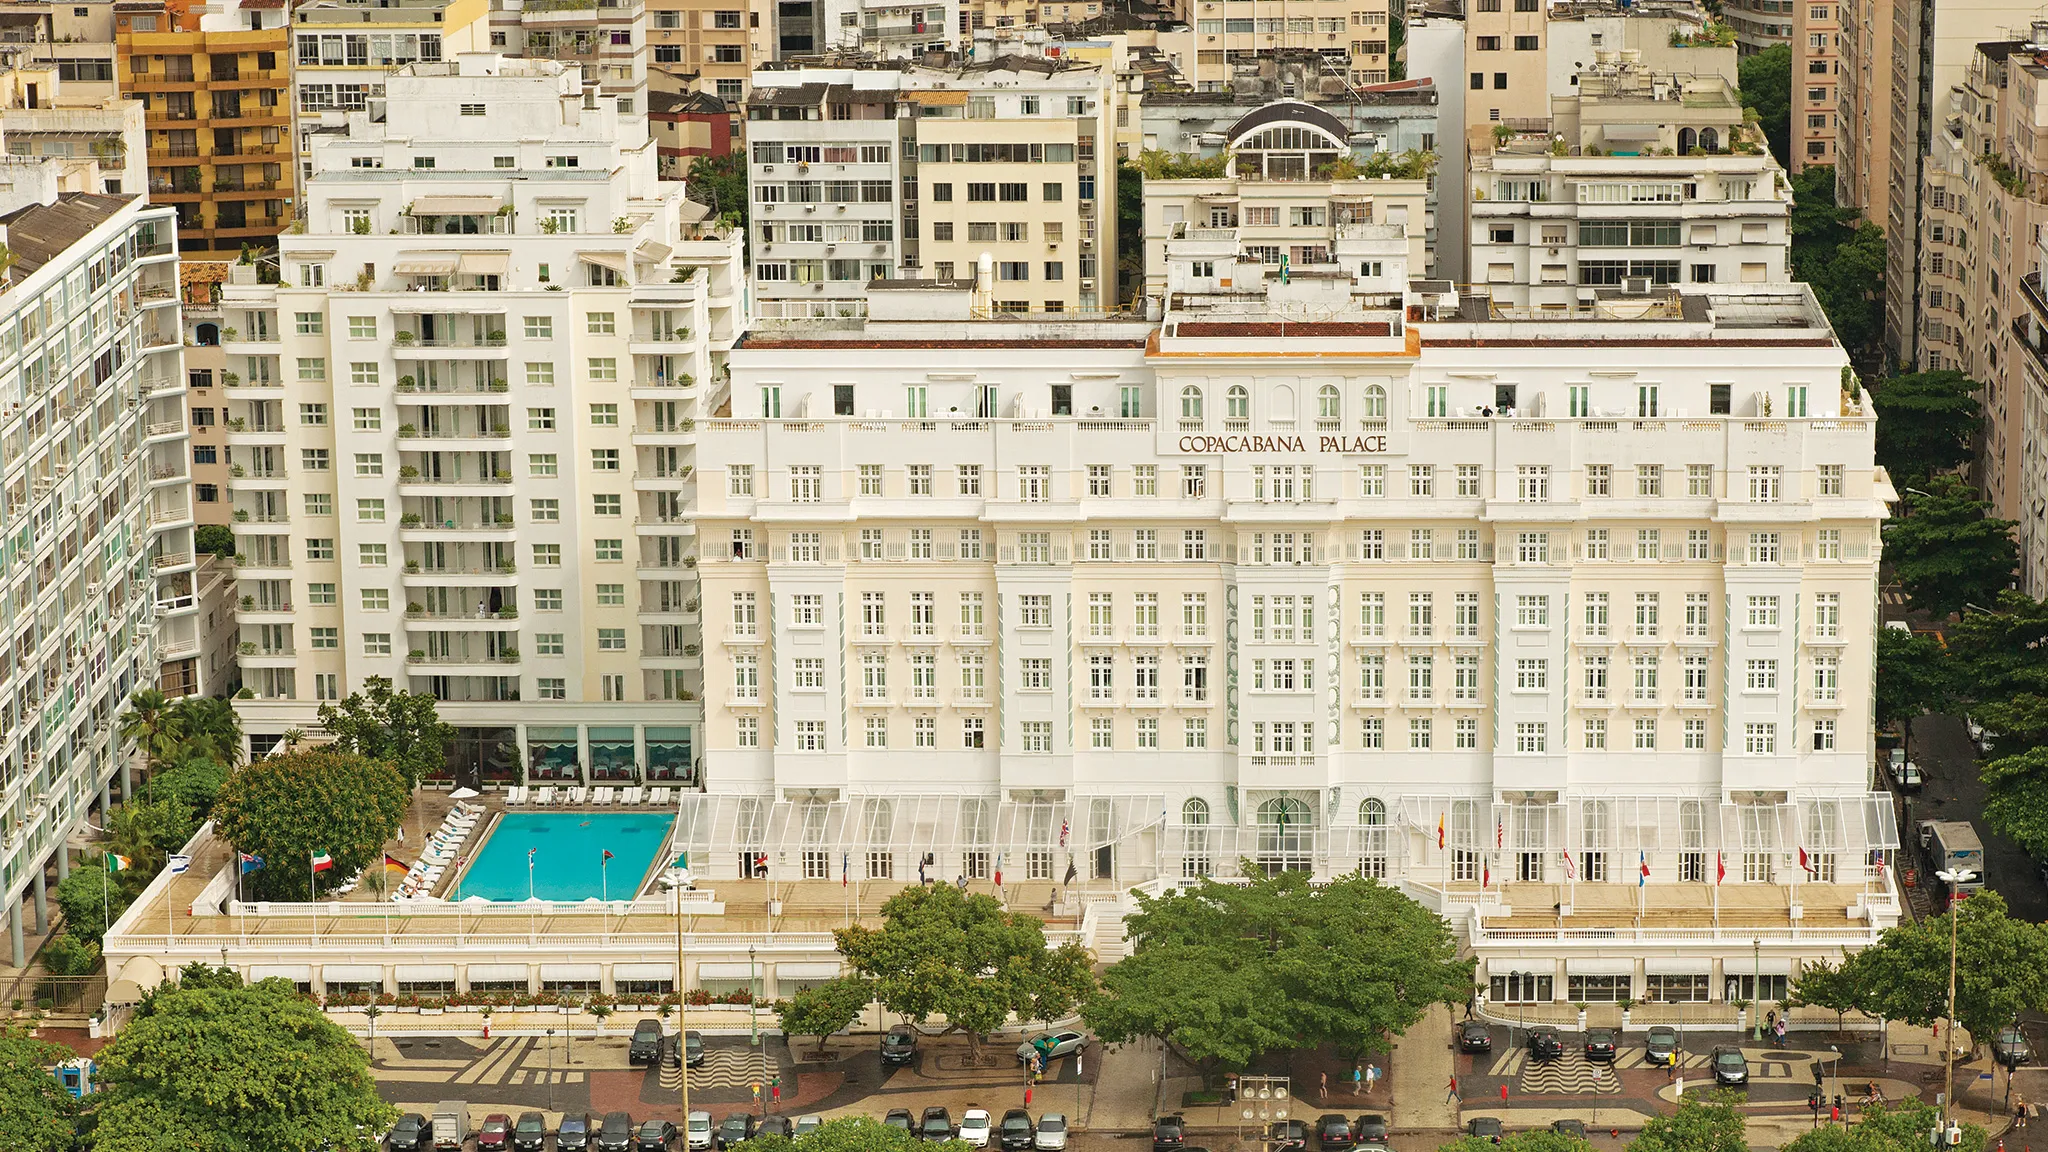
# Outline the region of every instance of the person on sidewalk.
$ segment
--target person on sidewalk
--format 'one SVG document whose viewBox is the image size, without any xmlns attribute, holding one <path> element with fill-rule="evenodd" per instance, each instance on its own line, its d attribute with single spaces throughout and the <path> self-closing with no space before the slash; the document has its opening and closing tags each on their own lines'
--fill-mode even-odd
<svg viewBox="0 0 2048 1152">
<path fill-rule="evenodd" d="M 1787 1027 L 1785 1019 L 1781 1017 L 1776 1020 L 1774 1027 L 1774 1031 L 1777 1047 L 1781 1048 L 1785 1046 Z"/>
<path fill-rule="evenodd" d="M 1318 1093 L 1319 1101 L 1326 1101 L 1328 1093 L 1328 1075 L 1326 1070 L 1319 1073 L 1319 1084 Z"/>
<path fill-rule="evenodd" d="M 2022 1129 L 2027 1128 L 2028 1114 L 2028 1107 L 2022 1094 L 2015 1090 L 2012 1094 L 2014 1113 L 2014 1127 Z"/>
<path fill-rule="evenodd" d="M 1449 1080 L 1446 1103 L 1454 1106 L 1459 1103 L 1458 1082 L 1454 1073 Z"/>
</svg>

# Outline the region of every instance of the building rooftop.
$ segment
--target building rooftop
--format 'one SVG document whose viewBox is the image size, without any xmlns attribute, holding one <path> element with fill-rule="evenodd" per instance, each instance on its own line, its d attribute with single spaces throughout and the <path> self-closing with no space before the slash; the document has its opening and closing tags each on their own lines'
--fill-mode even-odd
<svg viewBox="0 0 2048 1152">
<path fill-rule="evenodd" d="M 20 280 L 53 260 L 138 197 L 133 195 L 109 195 L 86 193 L 67 193 L 51 204 L 26 207 L 0 218 L 0 226 L 4 226 L 6 245 L 16 258 L 8 271 L 13 280 Z"/>
</svg>

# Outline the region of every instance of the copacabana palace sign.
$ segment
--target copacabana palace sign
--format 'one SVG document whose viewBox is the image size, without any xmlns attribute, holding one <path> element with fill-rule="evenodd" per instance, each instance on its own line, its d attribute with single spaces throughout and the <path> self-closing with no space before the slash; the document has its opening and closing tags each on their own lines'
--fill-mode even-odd
<svg viewBox="0 0 2048 1152">
<path fill-rule="evenodd" d="M 1177 447 L 1180 452 L 1191 454 L 1282 454 L 1299 455 L 1311 452 L 1342 454 L 1379 454 L 1387 451 L 1387 438 L 1384 434 L 1362 435 L 1344 435 L 1328 434 L 1313 436 L 1274 434 L 1243 434 L 1213 435 L 1191 434 L 1178 437 Z"/>
</svg>

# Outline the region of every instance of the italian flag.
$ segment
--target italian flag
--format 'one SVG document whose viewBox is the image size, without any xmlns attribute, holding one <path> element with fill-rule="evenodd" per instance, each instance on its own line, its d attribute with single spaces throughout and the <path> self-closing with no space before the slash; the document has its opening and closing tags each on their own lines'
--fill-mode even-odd
<svg viewBox="0 0 2048 1152">
<path fill-rule="evenodd" d="M 329 854 L 323 851 L 313 853 L 311 860 L 311 867 L 315 873 L 333 869 L 333 860 Z"/>
<path fill-rule="evenodd" d="M 128 857 L 111 853 L 107 853 L 106 858 L 106 869 L 109 873 L 125 870 L 131 867 L 131 862 Z"/>
</svg>

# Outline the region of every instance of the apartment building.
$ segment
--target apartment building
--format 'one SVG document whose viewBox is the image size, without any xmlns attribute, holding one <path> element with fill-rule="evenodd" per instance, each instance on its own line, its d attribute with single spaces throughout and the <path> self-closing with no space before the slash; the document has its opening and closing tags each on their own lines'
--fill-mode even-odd
<svg viewBox="0 0 2048 1152">
<path fill-rule="evenodd" d="M 1745 125 L 1737 92 L 1719 77 L 1691 79 L 1650 72 L 1626 62 L 1602 60 L 1581 76 L 1578 94 L 1551 98 L 1552 119 L 1536 134 L 1498 133 L 1496 147 L 1474 159 L 1470 175 L 1469 269 L 1475 281 L 1483 278 L 1495 300 L 1539 308 L 1562 308 L 1635 280 L 1655 285 L 1776 284 L 1788 279 L 1790 196 L 1785 178 L 1755 128 Z"/>
<path fill-rule="evenodd" d="M 0 72 L 0 135 L 5 137 L 9 156 L 27 158 L 36 166 L 52 165 L 61 191 L 113 194 L 133 193 L 146 186 L 146 136 L 142 110 L 134 101 L 95 91 L 96 85 L 65 84 L 57 67 L 47 63 L 29 64 L 14 56 L 17 65 Z"/>
<path fill-rule="evenodd" d="M 963 0 L 961 8 L 966 20 L 966 32 L 984 29 L 1027 29 L 1035 27 L 1071 25 L 1098 19 L 1105 13 L 1101 0 Z"/>
<path fill-rule="evenodd" d="M 2037 238 L 2032 252 L 2033 268 L 2020 277 L 2020 297 L 2024 305 L 2013 319 L 2015 338 L 2010 348 L 2020 382 L 2016 397 L 2010 399 L 1999 432 L 2007 449 L 2020 457 L 2021 474 L 2017 483 L 2023 505 L 2016 516 L 2021 589 L 2038 598 L 2048 586 L 2048 525 L 2043 522 L 2041 501 L 2048 496 L 2048 289 L 2043 288 L 2041 269 L 2048 266 L 2048 238 Z"/>
<path fill-rule="evenodd" d="M 121 0 L 116 4 L 115 37 L 123 61 L 122 92 L 143 103 L 149 135 L 149 191 L 153 202 L 176 206 L 183 252 L 199 257 L 236 253 L 244 246 L 265 246 L 289 220 L 293 189 L 287 11 L 281 0 L 231 0 L 196 8 L 159 0 Z"/>
<path fill-rule="evenodd" d="M 1984 428 L 1974 474 L 1996 516 L 2019 521 L 2023 555 L 2022 586 L 2034 594 L 2048 586 L 2048 490 L 2034 481 L 2040 467 L 2026 458 L 2029 400 L 2028 292 L 2038 292 L 2038 246 L 2048 218 L 2048 140 L 2047 47 L 2038 42 L 2009 40 L 1981 43 L 1963 84 L 1952 96 L 1953 115 L 1936 132 L 1926 167 L 1918 274 L 1925 296 L 1920 324 L 1918 369 L 1957 369 L 1983 384 Z"/>
<path fill-rule="evenodd" d="M 292 127 L 302 182 L 311 175 L 311 138 L 316 129 L 329 124 L 339 127 L 348 112 L 366 109 L 385 94 L 385 78 L 395 69 L 414 62 L 452 61 L 460 53 L 487 49 L 492 41 L 488 0 L 310 0 L 295 7 L 291 65 Z"/>
<path fill-rule="evenodd" d="M 649 64 L 648 12 L 641 0 L 508 0 L 492 7 L 488 17 L 491 50 L 529 58 L 557 60 L 581 69 L 586 86 L 595 86 L 602 96 L 617 98 L 623 112 L 636 113 L 648 110 Z"/>
<path fill-rule="evenodd" d="M 1836 198 L 1839 205 L 1860 209 L 1866 218 L 1880 223 L 1887 217 L 1893 152 L 1893 119 L 1889 102 L 1894 81 L 1892 70 L 1894 49 L 1912 41 L 1894 39 L 1910 30 L 1896 0 L 1835 0 L 1838 31 L 1834 110 Z M 1795 66 L 1792 90 L 1804 100 L 1794 106 L 1800 115 L 1816 104 L 1813 92 Z M 1804 76 L 1813 77 L 1810 60 Z"/>
<path fill-rule="evenodd" d="M 0 534 L 6 541 L 0 569 L 0 641 L 9 655 L 0 665 L 0 894 L 4 892 L 11 966 L 26 967 L 25 914 L 43 931 L 47 923 L 47 885 L 68 873 L 67 840 L 91 814 L 104 824 L 114 778 L 127 796 L 129 755 L 117 733 L 116 718 L 131 690 L 157 683 L 160 660 L 199 650 L 186 444 L 174 211 L 145 204 L 139 194 L 55 193 L 54 177 L 46 201 L 7 205 L 0 232 L 11 258 L 0 300 Z"/>
<path fill-rule="evenodd" d="M 77 99 L 103 99 L 120 95 L 114 15 L 117 0 L 84 0 L 80 3 L 59 3 L 54 0 L 13 0 L 0 7 L 0 52 L 16 65 L 55 70 Z"/>
<path fill-rule="evenodd" d="M 576 66 L 472 52 L 452 62 L 408 64 L 385 79 L 385 116 L 360 111 L 316 137 L 305 233 L 281 237 L 282 284 L 264 285 L 239 265 L 227 288 L 230 430 L 240 591 L 244 725 L 259 749 L 375 676 L 434 696 L 458 735 L 453 764 L 465 778 L 692 779 L 699 682 L 692 504 L 695 426 L 729 345 L 747 327 L 740 235 L 715 231 L 679 183 L 659 181 L 645 116 L 584 85 Z"/>
<path fill-rule="evenodd" d="M 1503 315 L 1444 286 L 1365 291 L 1347 279 L 1265 276 L 1205 292 L 1207 253 L 1192 235 L 1168 274 L 1182 287 L 1158 321 L 993 316 L 1000 282 L 879 284 L 864 322 L 763 330 L 735 352 L 732 414 L 707 421 L 700 445 L 708 793 L 686 804 L 681 844 L 713 879 L 764 852 L 774 882 L 936 877 L 1110 891 L 1254 869 L 1368 874 L 1429 892 L 1485 959 L 1496 999 L 1534 1000 L 1626 998 L 1645 986 L 1635 959 L 1592 971 L 1566 941 L 1603 924 L 1629 931 L 1663 1000 L 1735 997 L 1718 977 L 1784 977 L 1800 930 L 1896 922 L 1897 901 L 1875 860 L 1897 844 L 1888 802 L 1867 792 L 1875 563 L 1888 484 L 1873 464 L 1871 412 L 1807 290 L 1795 284 L 1613 294 L 1567 311 Z M 1673 929 L 1741 888 L 1772 906 L 1738 942 Z M 1510 965 L 1542 981 L 1502 988 Z"/>
<path fill-rule="evenodd" d="M 1837 163 L 1840 86 L 1844 63 L 1849 49 L 1844 39 L 1853 40 L 1856 34 L 1841 23 L 1844 5 L 1836 0 L 1795 0 L 1792 46 L 1790 153 L 1790 170 L 1796 174 L 1809 165 L 1831 165 Z"/>
<path fill-rule="evenodd" d="M 1747 56 L 1778 45 L 1791 43 L 1795 34 L 1796 10 L 1804 0 L 1728 0 L 1722 5 L 1720 17 L 1735 33 L 1736 44 L 1741 55 Z M 1795 59 L 1799 56 L 1795 48 Z"/>
<path fill-rule="evenodd" d="M 1439 87 L 1429 76 L 1359 89 L 1339 83 L 1321 84 L 1315 64 L 1296 59 L 1256 61 L 1233 71 L 1230 86 L 1192 89 L 1184 75 L 1147 76 L 1141 118 L 1141 149 L 1211 156 L 1231 139 L 1230 131 L 1240 120 L 1261 107 L 1287 100 L 1310 106 L 1341 123 L 1346 152 L 1435 152 L 1439 137 Z"/>
<path fill-rule="evenodd" d="M 755 294 L 764 320 L 860 315 L 871 281 L 903 275 L 949 280 L 969 275 L 984 254 L 996 263 L 1003 311 L 1095 311 L 1115 304 L 1116 239 L 1113 213 L 1117 133 L 1134 117 L 1138 95 L 1123 92 L 1106 68 L 1017 56 L 947 70 L 915 66 L 757 71 L 749 111 L 750 184 L 753 201 Z"/>
<path fill-rule="evenodd" d="M 654 89 L 676 96 L 693 93 L 708 94 L 736 105 L 747 99 L 749 77 L 755 61 L 772 59 L 755 41 L 762 34 L 756 9 L 730 0 L 649 0 L 647 6 L 650 82 Z"/>
<path fill-rule="evenodd" d="M 1388 41 L 1388 0 L 1284 0 L 1255 6 L 1234 0 L 1178 0 L 1173 6 L 1174 18 L 1194 28 L 1196 52 L 1190 68 L 1185 62 L 1182 69 L 1197 88 L 1221 89 L 1236 63 L 1288 55 L 1314 59 L 1323 74 L 1354 86 L 1381 83 L 1396 78 Z"/>
</svg>

